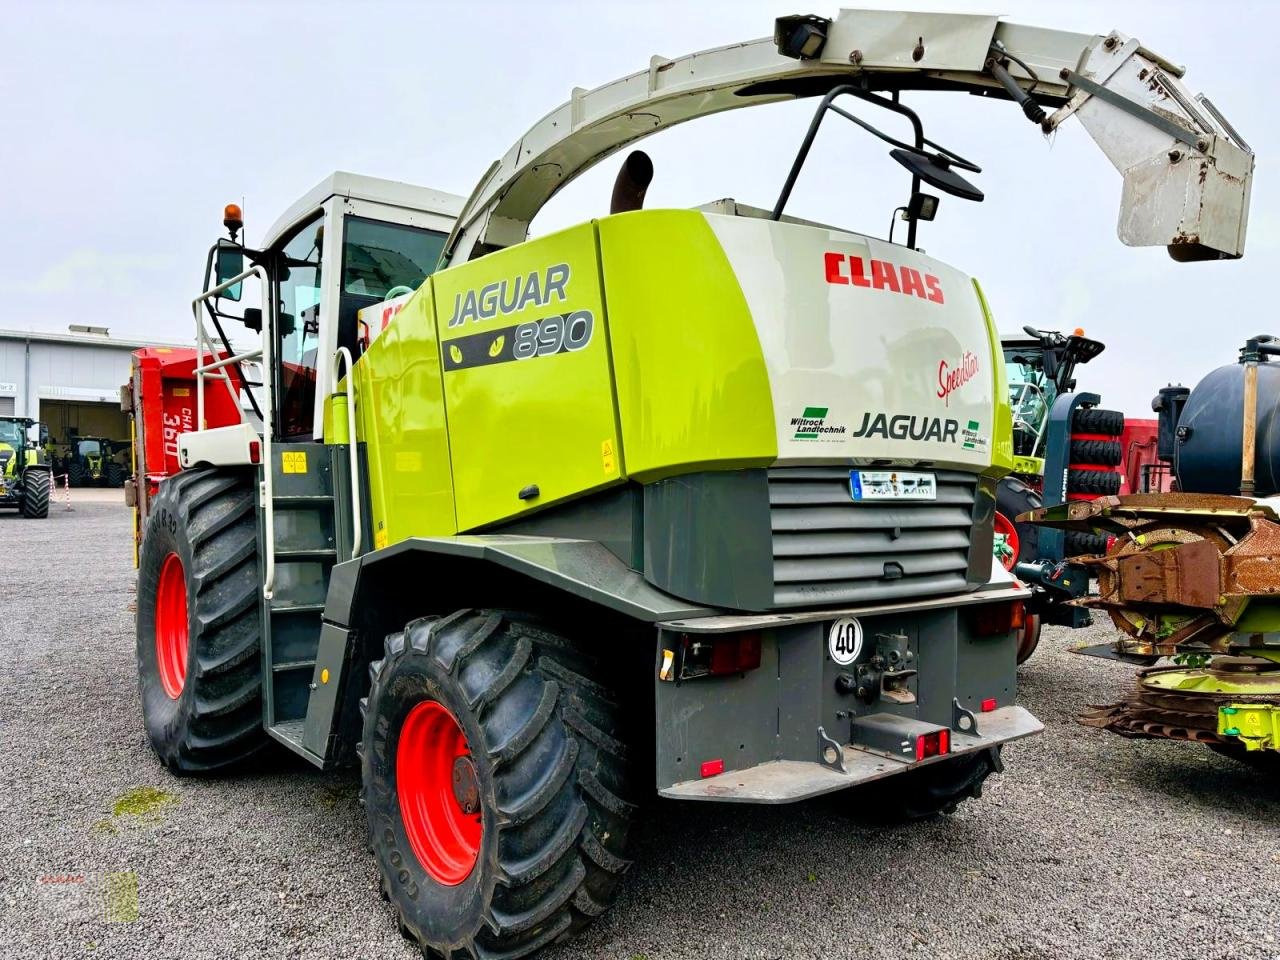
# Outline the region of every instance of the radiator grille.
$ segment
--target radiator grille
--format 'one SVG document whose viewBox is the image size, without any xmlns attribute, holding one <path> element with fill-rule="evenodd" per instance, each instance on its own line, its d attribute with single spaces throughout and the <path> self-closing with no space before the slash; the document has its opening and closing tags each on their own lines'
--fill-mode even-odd
<svg viewBox="0 0 1280 960">
<path fill-rule="evenodd" d="M 938 488 L 935 502 L 856 502 L 851 499 L 848 467 L 781 467 L 768 471 L 773 560 L 774 602 L 775 607 L 818 606 L 942 594 L 966 590 L 977 478 L 969 473 L 933 470 Z"/>
</svg>

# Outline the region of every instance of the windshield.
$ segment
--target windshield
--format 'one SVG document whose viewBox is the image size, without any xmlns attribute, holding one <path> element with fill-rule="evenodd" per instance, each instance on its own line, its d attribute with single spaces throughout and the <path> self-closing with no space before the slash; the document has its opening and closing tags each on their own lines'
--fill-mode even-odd
<svg viewBox="0 0 1280 960">
<path fill-rule="evenodd" d="M 0 444 L 6 444 L 15 448 L 21 446 L 23 442 L 24 432 L 22 425 L 12 421 L 0 421 Z"/>
<path fill-rule="evenodd" d="M 78 441 L 76 447 L 77 451 L 80 456 L 98 456 L 102 451 L 100 440 L 93 439 L 83 439 Z"/>
<path fill-rule="evenodd" d="M 416 290 L 427 276 L 433 272 L 446 238 L 444 233 L 355 217 L 347 217 L 344 247 L 343 292 L 377 300 Z"/>
<path fill-rule="evenodd" d="M 1045 376 L 1038 344 L 1017 346 L 1005 346 L 1004 351 L 1010 405 L 1012 409 L 1016 455 L 1037 456 L 1040 438 L 1043 433 L 1049 410 L 1057 396 L 1056 385 Z"/>
</svg>

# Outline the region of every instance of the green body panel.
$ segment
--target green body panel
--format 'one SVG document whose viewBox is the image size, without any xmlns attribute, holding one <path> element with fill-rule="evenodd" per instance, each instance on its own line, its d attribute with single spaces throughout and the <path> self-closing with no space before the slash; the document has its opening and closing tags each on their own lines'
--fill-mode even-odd
<svg viewBox="0 0 1280 960">
<path fill-rule="evenodd" d="M 778 456 L 772 395 L 759 338 L 736 274 L 704 215 L 695 211 L 663 210 L 624 214 L 599 221 L 603 270 L 608 296 L 609 322 L 627 473 L 644 482 L 665 476 L 707 468 L 728 469 L 768 465 Z"/>
<path fill-rule="evenodd" d="M 1219 708 L 1218 723 L 1218 733 L 1222 736 L 1237 739 L 1244 745 L 1247 751 L 1280 750 L 1280 704 L 1238 703 Z"/>
<path fill-rule="evenodd" d="M 510 247 L 433 274 L 353 366 L 358 437 L 367 447 L 372 528 L 367 542 L 375 551 L 412 537 L 438 537 L 485 530 L 575 498 L 596 494 L 629 480 L 646 484 L 683 474 L 768 467 L 780 460 L 779 422 L 792 414 L 775 408 L 775 392 L 758 325 L 778 318 L 755 318 L 736 270 L 757 269 L 751 250 L 731 256 L 707 216 L 697 211 L 649 210 L 616 215 Z M 973 284 L 986 332 L 994 399 L 989 463 L 965 463 L 962 468 L 996 478 L 1012 468 L 1012 431 L 1000 344 L 982 291 Z M 342 399 L 332 397 L 325 407 L 324 435 L 329 443 L 344 440 Z M 815 444 L 803 456 L 831 459 L 826 447 Z M 770 247 L 760 269 L 779 269 Z M 808 295 L 826 303 L 825 287 Z M 774 359 L 785 371 L 786 355 Z"/>
<path fill-rule="evenodd" d="M 1006 372 L 1001 341 L 988 303 L 978 281 L 974 279 L 973 284 L 987 326 L 994 391 L 992 461 L 991 466 L 984 472 L 985 476 L 999 478 L 1011 472 L 1014 466 L 1012 411 L 1006 385 Z"/>
<path fill-rule="evenodd" d="M 372 546 L 378 549 L 412 536 L 448 535 L 456 532 L 449 445 L 446 430 L 431 278 L 428 280 L 354 366 L 359 438 L 367 444 L 369 485 L 373 519 Z"/>
<path fill-rule="evenodd" d="M 439 273 L 433 279 L 455 487 L 466 494 L 456 500 L 457 530 L 470 530 L 621 481 L 623 471 L 610 369 L 608 330 L 601 288 L 595 227 L 589 223 L 518 245 Z M 555 342 L 572 333 L 584 340 L 571 349 Z M 542 331 L 535 337 L 528 326 L 536 322 Z M 521 359 L 520 348 L 538 351 Z M 392 326 L 406 323 L 402 314 Z"/>
</svg>

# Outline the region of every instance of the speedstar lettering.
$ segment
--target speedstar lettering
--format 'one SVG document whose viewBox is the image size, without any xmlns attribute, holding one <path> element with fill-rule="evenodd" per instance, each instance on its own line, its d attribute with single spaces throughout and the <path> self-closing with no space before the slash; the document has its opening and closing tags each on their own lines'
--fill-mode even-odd
<svg viewBox="0 0 1280 960">
<path fill-rule="evenodd" d="M 827 282 L 834 285 L 844 285 L 890 291 L 898 294 L 911 295 L 939 304 L 944 304 L 944 296 L 939 278 L 931 274 L 923 274 L 915 268 L 896 265 L 886 260 L 870 259 L 864 262 L 863 257 L 836 252 L 825 252 L 824 257 L 824 269 Z"/>
<path fill-rule="evenodd" d="M 939 362 L 938 373 L 938 387 L 937 396 L 943 400 L 948 407 L 950 394 L 964 385 L 978 373 L 979 365 L 977 357 L 971 351 L 965 351 L 957 366 L 952 367 L 944 360 Z"/>
<path fill-rule="evenodd" d="M 956 420 L 910 415 L 892 415 L 882 412 L 876 413 L 866 412 L 857 430 L 851 436 L 855 438 L 884 437 L 888 439 L 923 441 L 956 442 L 959 425 Z"/>
<path fill-rule="evenodd" d="M 566 288 L 571 276 L 568 264 L 561 263 L 547 267 L 544 272 L 534 271 L 528 274 L 489 283 L 480 288 L 458 293 L 455 298 L 453 314 L 448 323 L 448 327 L 460 326 L 468 320 L 480 321 L 521 311 L 530 306 L 541 307 L 566 300 Z"/>
</svg>

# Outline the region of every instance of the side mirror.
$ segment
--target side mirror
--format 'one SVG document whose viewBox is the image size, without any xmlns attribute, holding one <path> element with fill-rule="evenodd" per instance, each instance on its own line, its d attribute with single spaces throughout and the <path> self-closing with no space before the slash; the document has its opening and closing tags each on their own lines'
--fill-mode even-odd
<svg viewBox="0 0 1280 960">
<path fill-rule="evenodd" d="M 217 247 L 216 258 L 216 279 L 219 284 L 243 272 L 245 268 L 243 247 L 226 240 L 220 240 Z M 241 299 L 242 291 L 242 283 L 237 283 L 222 292 L 221 297 L 237 302 Z"/>
<path fill-rule="evenodd" d="M 890 156 L 914 175 L 934 187 L 948 194 L 968 200 L 981 202 L 984 198 L 982 191 L 954 172 L 948 159 L 939 155 L 919 153 L 899 148 L 890 151 Z"/>
<path fill-rule="evenodd" d="M 246 307 L 243 312 L 243 322 L 246 328 L 251 330 L 260 332 L 262 328 L 262 309 L 254 307 Z"/>
</svg>

